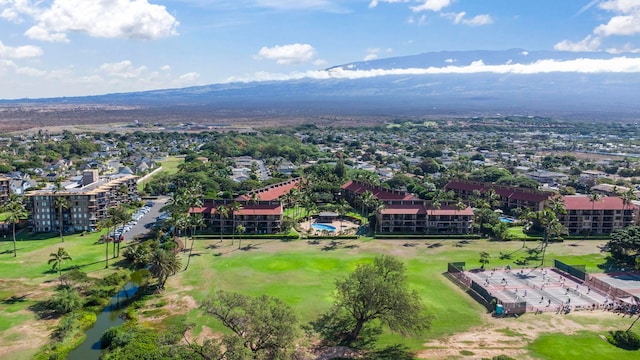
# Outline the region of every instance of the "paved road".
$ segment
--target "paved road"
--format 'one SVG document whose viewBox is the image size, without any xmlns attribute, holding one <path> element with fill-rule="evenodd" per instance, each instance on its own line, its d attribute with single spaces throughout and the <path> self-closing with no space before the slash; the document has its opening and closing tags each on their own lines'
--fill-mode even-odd
<svg viewBox="0 0 640 360">
<path fill-rule="evenodd" d="M 130 231 L 124 233 L 125 243 L 135 238 L 135 236 L 147 233 L 150 229 L 145 227 L 145 226 L 156 222 L 156 218 L 160 216 L 161 212 L 160 210 L 164 205 L 169 198 L 167 197 L 161 197 L 153 201 L 153 204 L 148 212 L 139 219 L 137 224 L 132 227 Z"/>
</svg>

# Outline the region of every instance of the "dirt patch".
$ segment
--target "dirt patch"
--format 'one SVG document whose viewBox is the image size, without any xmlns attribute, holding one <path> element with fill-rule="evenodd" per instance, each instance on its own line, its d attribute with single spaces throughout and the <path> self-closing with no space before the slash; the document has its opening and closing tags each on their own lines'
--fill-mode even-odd
<svg viewBox="0 0 640 360">
<path fill-rule="evenodd" d="M 447 359 L 459 357 L 466 359 L 474 359 L 489 358 L 503 354 L 518 359 L 528 360 L 533 359 L 526 350 L 527 345 L 532 342 L 539 336 L 544 333 L 556 332 L 566 334 L 574 334 L 580 331 L 606 331 L 602 325 L 598 325 L 595 320 L 592 325 L 585 325 L 575 321 L 580 319 L 603 320 L 610 319 L 614 314 L 600 311 L 575 313 L 568 316 L 552 314 L 544 314 L 538 315 L 526 314 L 518 318 L 494 318 L 485 314 L 486 325 L 479 327 L 441 339 L 434 340 L 423 344 L 427 348 L 417 353 L 417 357 L 423 359 Z"/>
</svg>

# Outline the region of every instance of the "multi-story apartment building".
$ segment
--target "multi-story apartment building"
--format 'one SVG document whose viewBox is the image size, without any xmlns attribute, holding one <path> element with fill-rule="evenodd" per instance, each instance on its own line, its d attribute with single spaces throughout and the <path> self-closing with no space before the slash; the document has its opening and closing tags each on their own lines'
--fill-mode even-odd
<svg viewBox="0 0 640 360">
<path fill-rule="evenodd" d="M 275 184 L 251 191 L 234 199 L 204 199 L 201 207 L 189 209 L 189 214 L 201 214 L 209 230 L 215 233 L 220 233 L 228 234 L 233 232 L 235 227 L 242 224 L 246 233 L 269 234 L 280 232 L 283 218 L 283 205 L 279 199 L 301 184 L 302 178 L 297 178 Z M 220 206 L 226 208 L 226 215 L 221 215 L 218 210 Z M 233 210 L 235 204 L 236 210 Z"/>
<path fill-rule="evenodd" d="M 116 175 L 100 178 L 96 170 L 89 170 L 84 172 L 81 182 L 76 187 L 48 190 L 39 190 L 26 194 L 28 200 L 26 204 L 29 211 L 30 229 L 34 232 L 46 232 L 57 231 L 62 227 L 64 232 L 94 231 L 100 221 L 107 217 L 107 210 L 122 203 L 127 203 L 137 199 L 137 177 L 132 175 Z M 62 209 L 62 223 L 60 223 L 60 208 L 57 202 L 58 197 L 65 199 L 68 207 Z"/>
<path fill-rule="evenodd" d="M 383 204 L 376 211 L 376 218 L 377 222 L 376 231 L 383 233 L 421 234 L 466 234 L 471 232 L 474 216 L 473 210 L 468 206 L 464 209 L 459 209 L 455 206 L 447 204 L 437 207 L 431 206 L 430 202 L 418 198 L 411 194 L 401 191 L 391 190 L 376 186 L 372 186 L 356 181 L 349 181 L 342 186 L 345 199 L 355 205 L 357 199 L 368 191 Z"/>
<path fill-rule="evenodd" d="M 208 229 L 214 233 L 230 234 L 241 224 L 244 228 L 246 233 L 265 234 L 271 234 L 279 232 L 281 228 L 283 216 L 283 207 L 281 202 L 277 200 L 270 200 L 264 201 L 260 200 L 252 201 L 241 199 L 204 199 L 202 207 L 192 208 L 189 211 L 190 214 L 201 214 Z M 224 207 L 227 211 L 222 214 L 219 210 L 220 207 Z"/>
<path fill-rule="evenodd" d="M 608 234 L 615 230 L 629 226 L 638 224 L 640 208 L 632 203 L 626 203 L 619 197 L 603 197 L 593 202 L 590 196 L 563 196 L 562 198 L 566 212 L 566 214 L 561 216 L 560 221 L 568 230 L 569 234 Z"/>
</svg>

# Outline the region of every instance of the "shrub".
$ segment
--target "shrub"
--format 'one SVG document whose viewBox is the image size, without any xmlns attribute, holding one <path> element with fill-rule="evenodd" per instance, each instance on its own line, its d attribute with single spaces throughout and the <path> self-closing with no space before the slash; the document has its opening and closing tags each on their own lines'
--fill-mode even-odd
<svg viewBox="0 0 640 360">
<path fill-rule="evenodd" d="M 78 309 L 82 307 L 83 303 L 83 300 L 79 293 L 75 289 L 69 288 L 61 288 L 48 302 L 48 307 L 53 310 L 61 314 L 66 314 Z"/>
<path fill-rule="evenodd" d="M 617 347 L 628 350 L 636 350 L 640 349 L 640 338 L 635 332 L 618 330 L 614 332 L 610 332 L 607 338 L 609 342 Z"/>
</svg>

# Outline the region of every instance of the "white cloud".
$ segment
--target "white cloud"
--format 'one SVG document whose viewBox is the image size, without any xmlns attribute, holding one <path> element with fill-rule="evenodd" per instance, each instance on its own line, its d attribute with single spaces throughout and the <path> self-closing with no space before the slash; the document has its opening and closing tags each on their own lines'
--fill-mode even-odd
<svg viewBox="0 0 640 360">
<path fill-rule="evenodd" d="M 262 47 L 256 56 L 259 59 L 266 59 L 275 60 L 277 64 L 289 65 L 292 64 L 299 64 L 312 61 L 316 53 L 315 49 L 311 45 L 296 43 L 297 44 L 281 45 L 283 46 L 278 45 L 270 48 L 268 47 Z"/>
<path fill-rule="evenodd" d="M 373 8 L 379 5 L 379 3 L 406 3 L 410 1 L 411 0 L 371 0 L 369 4 L 369 8 Z"/>
<path fill-rule="evenodd" d="M 423 0 L 423 3 L 420 5 L 410 7 L 412 11 L 416 12 L 427 11 L 432 11 L 437 12 L 450 5 L 453 0 Z"/>
<path fill-rule="evenodd" d="M 43 77 L 48 74 L 47 73 L 47 72 L 42 70 L 30 67 L 24 67 L 16 69 L 16 73 L 21 75 L 25 75 L 33 77 Z"/>
<path fill-rule="evenodd" d="M 375 53 L 368 53 L 363 59 L 363 61 L 369 61 L 374 60 L 378 58 L 378 55 Z"/>
<path fill-rule="evenodd" d="M 29 45 L 15 47 L 5 46 L 0 40 L 0 58 L 9 58 L 18 59 L 38 57 L 43 55 L 43 51 L 40 47 Z"/>
<path fill-rule="evenodd" d="M 568 40 L 564 40 L 556 44 L 554 47 L 555 50 L 564 51 L 580 52 L 583 51 L 596 51 L 600 48 L 601 42 L 600 38 L 589 35 L 582 40 L 577 42 L 572 42 Z"/>
<path fill-rule="evenodd" d="M 178 80 L 181 82 L 185 82 L 188 83 L 192 82 L 196 80 L 200 77 L 200 74 L 196 72 L 189 72 L 179 76 Z"/>
<path fill-rule="evenodd" d="M 325 60 L 323 59 L 318 59 L 314 61 L 313 60 L 313 65 L 318 66 L 325 66 L 329 63 Z"/>
<path fill-rule="evenodd" d="M 458 13 L 442 13 L 441 16 L 448 18 L 452 20 L 454 24 L 461 24 L 471 26 L 479 26 L 491 24 L 494 22 L 493 18 L 489 14 L 485 14 L 477 15 L 471 18 L 467 18 L 467 13 L 463 11 Z"/>
<path fill-rule="evenodd" d="M 100 71 L 107 75 L 111 77 L 123 79 L 133 79 L 141 77 L 141 76 L 146 69 L 146 66 L 134 67 L 131 61 L 125 60 L 120 62 L 114 63 L 105 63 L 100 66 Z"/>
<path fill-rule="evenodd" d="M 74 32 L 85 33 L 92 37 L 113 38 L 145 39 L 152 40 L 177 34 L 176 29 L 179 23 L 162 5 L 151 4 L 146 0 L 68 0 L 34 1 L 21 0 L 8 3 L 8 7 L 3 10 L 2 17 L 16 22 L 21 14 L 31 18 L 35 24 L 24 33 L 32 39 L 47 41 L 68 42 L 68 34 Z"/>
<path fill-rule="evenodd" d="M 230 77 L 226 82 L 240 82 L 300 79 L 304 78 L 319 79 L 350 79 L 371 78 L 379 76 L 400 75 L 456 74 L 470 74 L 485 73 L 510 74 L 570 73 L 640 73 L 640 58 L 615 57 L 610 59 L 579 59 L 563 61 L 549 59 L 526 64 L 514 63 L 499 65 L 485 65 L 481 59 L 467 66 L 451 66 L 422 68 L 388 69 L 354 70 L 350 68 L 334 68 L 324 71 L 316 71 L 298 72 L 287 74 L 262 72 L 242 77 Z"/>
<path fill-rule="evenodd" d="M 171 66 L 169 65 L 165 65 L 160 68 L 160 69 L 164 71 L 168 71 L 171 70 Z"/>
<path fill-rule="evenodd" d="M 640 33 L 640 1 L 634 0 L 607 0 L 597 1 L 593 0 L 583 7 L 576 15 L 577 16 L 581 14 L 585 11 L 597 5 L 601 9 L 613 14 L 605 24 L 601 24 L 594 28 L 592 33 L 580 42 L 573 42 L 569 40 L 564 40 L 555 45 L 555 48 L 559 50 L 578 51 L 590 51 L 599 50 L 603 40 L 612 36 L 634 36 Z M 609 52 L 618 52 L 623 51 L 620 49 L 608 49 Z"/>
</svg>

